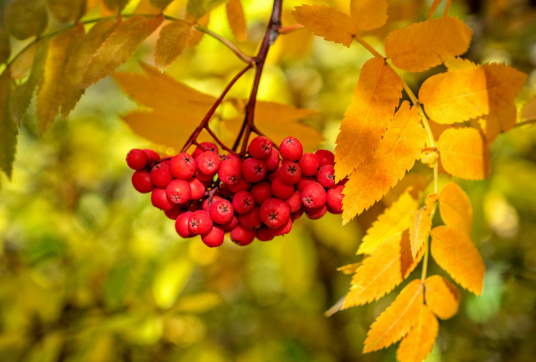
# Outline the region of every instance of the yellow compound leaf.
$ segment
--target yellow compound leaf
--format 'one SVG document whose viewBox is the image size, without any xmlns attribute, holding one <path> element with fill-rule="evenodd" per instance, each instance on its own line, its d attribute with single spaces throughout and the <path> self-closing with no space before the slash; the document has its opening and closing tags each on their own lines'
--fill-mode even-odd
<svg viewBox="0 0 536 362">
<path fill-rule="evenodd" d="M 372 325 L 368 333 L 365 343 L 364 353 L 375 351 L 389 346 L 404 337 L 411 329 L 417 321 L 423 302 L 423 285 L 420 279 L 414 280 L 405 287 L 390 306 L 380 315 Z"/>
<path fill-rule="evenodd" d="M 455 71 L 466 70 L 476 68 L 479 66 L 471 61 L 470 60 L 458 57 L 451 57 L 444 61 L 444 64 L 450 72 Z"/>
<path fill-rule="evenodd" d="M 430 184 L 431 178 L 428 177 L 416 172 L 410 172 L 405 175 L 403 179 L 401 180 L 392 188 L 389 191 L 382 199 L 382 203 L 388 206 L 392 205 L 404 192 L 410 188 L 410 193 L 414 199 L 418 199 L 421 195 L 424 189 Z"/>
<path fill-rule="evenodd" d="M 164 19 L 162 15 L 154 18 L 147 18 L 139 15 L 135 15 L 122 22 L 116 30 L 102 45 L 93 57 L 85 75 L 83 86 L 86 87 L 96 82 L 110 74 L 131 57 L 143 41 L 157 29 Z"/>
<path fill-rule="evenodd" d="M 154 57 L 156 66 L 162 71 L 174 61 L 185 49 L 195 30 L 192 24 L 182 20 L 178 20 L 169 24 L 168 24 L 161 29 L 155 49 Z"/>
<path fill-rule="evenodd" d="M 384 135 L 401 97 L 402 85 L 400 77 L 380 58 L 373 58 L 366 62 L 362 69 L 361 74 L 353 95 L 351 103 L 346 112 L 340 127 L 340 131 L 337 139 L 335 167 L 337 182 L 349 175 L 366 160 L 371 158 L 379 144 L 382 137 Z"/>
<path fill-rule="evenodd" d="M 339 271 L 343 273 L 343 274 L 350 275 L 356 273 L 356 270 L 362 265 L 362 261 L 357 263 L 350 264 L 337 268 L 337 271 Z"/>
<path fill-rule="evenodd" d="M 444 124 L 451 124 L 457 122 L 461 122 L 487 114 L 493 111 L 509 105 L 514 99 L 522 88 L 527 78 L 525 74 L 503 64 L 492 63 L 482 66 L 478 65 L 465 70 L 447 72 L 432 76 L 425 81 L 419 90 L 419 99 L 424 105 L 427 114 L 436 122 Z"/>
<path fill-rule="evenodd" d="M 388 129 L 380 143 L 373 157 L 363 163 L 359 169 L 351 175 L 345 186 L 345 196 L 343 200 L 343 223 L 346 223 L 356 215 L 371 206 L 384 195 L 403 177 L 407 170 L 411 169 L 424 146 L 426 134 L 420 123 L 420 117 L 417 111 L 417 107 L 410 108 L 408 102 L 404 102 L 393 118 Z"/>
<path fill-rule="evenodd" d="M 198 30 L 195 30 L 193 34 L 188 43 L 188 47 L 193 47 L 199 44 L 203 38 L 205 33 L 202 32 Z M 210 20 L 210 13 L 208 13 L 196 21 L 196 24 L 206 27 L 208 24 Z M 194 20 L 189 14 L 186 19 L 186 21 Z"/>
<path fill-rule="evenodd" d="M 362 266 L 356 270 L 356 274 L 353 276 L 350 290 L 347 295 L 344 304 L 343 309 L 361 305 L 377 300 L 394 289 L 398 285 L 412 272 L 421 260 L 423 253 L 419 253 L 414 260 L 412 256 L 408 230 L 405 230 L 403 233 L 390 237 L 377 247 L 373 254 L 362 262 Z"/>
<path fill-rule="evenodd" d="M 472 215 L 473 213 L 470 201 L 466 193 L 455 183 L 451 182 L 444 187 L 439 194 L 439 208 L 442 220 L 446 225 L 458 230 L 469 236 L 471 231 Z"/>
<path fill-rule="evenodd" d="M 119 14 L 125 7 L 128 4 L 129 0 L 103 0 L 102 3 L 101 11 L 101 15 L 105 16 L 108 15 Z"/>
<path fill-rule="evenodd" d="M 535 96 L 524 105 L 521 112 L 521 118 L 525 120 L 532 120 L 536 119 L 536 96 Z"/>
<path fill-rule="evenodd" d="M 38 94 L 36 103 L 37 113 L 37 119 L 40 132 L 43 134 L 50 126 L 59 112 L 64 90 L 62 80 L 68 76 L 65 72 L 65 66 L 72 51 L 74 45 L 80 38 L 84 36 L 84 28 L 82 24 L 79 25 L 58 35 L 49 42 L 48 51 L 46 58 L 44 76 L 38 90 Z"/>
<path fill-rule="evenodd" d="M 397 360 L 400 362 L 422 362 L 431 351 L 437 337 L 439 325 L 437 319 L 432 312 L 429 307 L 425 305 L 421 305 L 418 315 L 413 327 L 407 335 L 402 340 L 397 351 Z"/>
<path fill-rule="evenodd" d="M 310 31 L 316 35 L 322 37 L 326 40 L 342 44 L 348 47 L 351 45 L 353 39 L 352 36 L 358 33 L 359 29 L 353 19 L 348 15 L 328 7 L 319 5 L 303 5 L 297 7 L 293 14 L 297 22 L 305 26 Z"/>
<path fill-rule="evenodd" d="M 350 8 L 351 15 L 360 30 L 364 30 L 366 31 L 376 29 L 382 27 L 386 22 L 388 17 L 387 12 L 388 5 L 387 0 L 351 0 Z"/>
<path fill-rule="evenodd" d="M 170 3 L 174 1 L 175 0 L 149 0 L 152 6 L 158 9 L 163 9 L 167 7 Z"/>
<path fill-rule="evenodd" d="M 230 0 L 226 5 L 227 18 L 232 31 L 237 40 L 241 42 L 245 41 L 247 37 L 247 28 L 246 21 L 242 4 L 241 0 Z"/>
<path fill-rule="evenodd" d="M 460 285 L 477 295 L 481 294 L 483 286 L 483 281 L 485 273 L 485 267 L 481 257 L 478 251 L 468 236 L 462 232 L 448 226 L 440 226 L 435 228 L 431 232 L 432 238 L 431 249 L 431 253 L 437 264 L 450 274 Z"/>
<path fill-rule="evenodd" d="M 420 72 L 442 63 L 446 58 L 460 55 L 466 52 L 470 44 L 472 33 L 471 29 L 461 20 L 453 17 L 448 16 L 417 23 L 394 31 L 386 38 L 385 45 L 386 56 L 391 59 L 394 65 L 401 69 L 413 72 Z"/>
<path fill-rule="evenodd" d="M 63 23 L 74 21 L 78 21 L 82 17 L 86 11 L 86 7 L 87 3 L 86 0 L 45 0 L 48 8 L 53 16 L 58 22 Z"/>
<path fill-rule="evenodd" d="M 488 144 L 493 143 L 498 136 L 498 135 L 507 131 L 514 127 L 517 121 L 517 108 L 513 100 L 509 105 L 506 106 L 493 111 L 474 122 L 472 121 L 471 125 L 475 124 L 476 127 L 482 130 L 486 139 Z"/>
<path fill-rule="evenodd" d="M 229 0 L 188 0 L 187 6 L 187 10 L 188 14 L 192 16 L 196 20 L 201 18 L 216 8 L 228 1 Z"/>
<path fill-rule="evenodd" d="M 204 94 L 177 81 L 165 74 L 160 73 L 157 69 L 141 63 L 146 75 L 134 73 L 115 73 L 114 79 L 128 95 L 138 103 L 150 109 L 148 110 L 137 110 L 124 115 L 123 119 L 134 132 L 155 143 L 180 150 L 184 143 L 197 126 L 216 99 L 211 96 Z"/>
<path fill-rule="evenodd" d="M 18 40 L 24 40 L 32 36 L 38 36 L 45 30 L 48 23 L 48 14 L 43 0 L 16 0 L 11 2 L 6 6 L 4 15 L 6 31 Z"/>
<path fill-rule="evenodd" d="M 429 216 L 425 207 L 423 207 L 411 213 L 409 230 L 409 234 L 411 245 L 412 258 L 415 258 L 422 247 L 428 240 L 430 231 L 431 230 L 432 222 Z"/>
<path fill-rule="evenodd" d="M 481 180 L 487 178 L 490 172 L 489 155 L 489 148 L 480 132 L 473 128 L 452 128 L 444 131 L 440 137 L 437 146 L 440 153 L 440 158 L 442 165 L 447 172 L 452 175 L 458 177 L 471 180 Z"/>
<path fill-rule="evenodd" d="M 454 285 L 444 278 L 438 275 L 428 277 L 425 281 L 425 301 L 436 316 L 444 320 L 451 318 L 457 313 L 460 302 L 460 295 L 455 285 Z"/>
<path fill-rule="evenodd" d="M 386 209 L 378 218 L 367 231 L 358 250 L 357 254 L 372 254 L 373 251 L 387 239 L 395 235 L 400 235 L 405 230 L 409 228 L 410 222 L 410 214 L 418 208 L 418 202 L 411 194 L 412 189 L 410 186 L 400 197 L 397 201 L 392 204 L 390 208 Z"/>
</svg>

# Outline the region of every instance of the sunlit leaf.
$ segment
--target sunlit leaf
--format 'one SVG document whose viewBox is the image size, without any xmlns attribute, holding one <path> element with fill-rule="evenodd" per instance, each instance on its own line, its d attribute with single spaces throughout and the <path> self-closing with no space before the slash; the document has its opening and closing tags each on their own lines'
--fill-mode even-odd
<svg viewBox="0 0 536 362">
<path fill-rule="evenodd" d="M 9 71 L 4 71 L 0 76 L 0 168 L 6 175 L 11 180 L 13 169 L 13 164 L 15 156 L 17 141 L 18 130 L 9 113 L 9 104 L 11 96 L 13 90 L 13 86 Z"/>
<path fill-rule="evenodd" d="M 411 213 L 409 230 L 409 234 L 411 245 L 411 250 L 413 258 L 415 258 L 417 254 L 428 240 L 430 231 L 432 226 L 432 223 L 426 209 L 424 207 Z"/>
<path fill-rule="evenodd" d="M 152 5 L 156 8 L 159 9 L 163 9 L 167 7 L 170 3 L 174 1 L 175 0 L 149 0 L 151 4 Z"/>
<path fill-rule="evenodd" d="M 458 310 L 460 302 L 460 295 L 456 287 L 446 279 L 438 275 L 428 277 L 425 281 L 425 301 L 436 316 L 442 319 L 448 319 L 454 316 Z"/>
<path fill-rule="evenodd" d="M 44 1 L 38 0 L 15 0 L 8 4 L 5 10 L 5 26 L 7 32 L 17 39 L 22 40 L 26 39 L 32 36 L 37 36 L 43 33 L 48 23 L 48 13 Z"/>
<path fill-rule="evenodd" d="M 357 263 L 350 264 L 337 268 L 337 271 L 339 271 L 343 273 L 344 274 L 350 275 L 355 273 L 358 268 L 362 265 L 362 261 Z"/>
<path fill-rule="evenodd" d="M 74 21 L 78 21 L 84 14 L 86 10 L 87 0 L 46 0 L 46 3 L 52 15 L 58 22 L 63 23 Z"/>
<path fill-rule="evenodd" d="M 190 39 L 188 43 L 188 47 L 193 47 L 199 44 L 203 38 L 205 34 L 205 33 L 200 31 L 196 29 Z M 210 20 L 210 13 L 208 13 L 196 21 L 196 24 L 206 27 L 208 24 Z M 186 19 L 186 21 L 191 22 L 189 21 L 194 20 L 189 14 Z"/>
<path fill-rule="evenodd" d="M 524 105 L 521 112 L 521 118 L 525 120 L 535 120 L 536 118 L 536 96 L 530 100 L 526 103 Z"/>
<path fill-rule="evenodd" d="M 387 0 L 351 0 L 350 7 L 350 12 L 352 17 L 360 30 L 372 30 L 383 26 L 387 20 L 387 12 L 388 4 Z"/>
<path fill-rule="evenodd" d="M 468 236 L 462 232 L 448 226 L 439 226 L 431 230 L 432 239 L 431 248 L 431 253 L 436 263 L 445 270 L 462 286 L 477 295 L 481 294 L 483 286 L 483 282 L 485 271 L 485 267 L 481 257 L 478 251 Z"/>
<path fill-rule="evenodd" d="M 397 360 L 401 362 L 422 362 L 431 351 L 437 337 L 439 326 L 437 319 L 428 306 L 422 304 L 414 325 L 407 335 L 403 338 L 397 351 Z"/>
<path fill-rule="evenodd" d="M 197 20 L 216 8 L 230 0 L 188 0 L 187 7 L 187 12 Z"/>
<path fill-rule="evenodd" d="M 470 201 L 466 193 L 455 183 L 451 182 L 444 187 L 439 194 L 439 208 L 442 220 L 446 225 L 458 230 L 470 236 L 473 210 Z"/>
<path fill-rule="evenodd" d="M 444 64 L 450 72 L 457 71 L 473 69 L 478 67 L 479 66 L 468 59 L 466 59 L 458 57 L 449 57 L 448 59 L 444 60 Z"/>
<path fill-rule="evenodd" d="M 402 85 L 400 77 L 380 58 L 372 58 L 363 66 L 359 80 L 354 92 L 351 103 L 346 112 L 340 127 L 340 131 L 337 138 L 335 171 L 337 181 L 349 175 L 365 161 L 371 159 L 383 136 L 384 135 L 401 97 Z"/>
<path fill-rule="evenodd" d="M 162 71 L 174 61 L 183 52 L 192 36 L 195 31 L 193 25 L 185 21 L 178 20 L 165 26 L 160 30 L 160 34 L 155 49 L 154 57 L 156 66 Z"/>
<path fill-rule="evenodd" d="M 102 0 L 103 4 L 106 8 L 107 9 L 107 13 L 102 16 L 107 15 L 110 13 L 114 14 L 118 14 L 123 10 L 130 0 Z"/>
<path fill-rule="evenodd" d="M 517 108 L 513 100 L 509 105 L 490 112 L 490 113 L 471 123 L 471 125 L 475 124 L 476 127 L 482 130 L 486 139 L 488 144 L 493 143 L 499 134 L 506 132 L 515 126 L 517 119 Z"/>
<path fill-rule="evenodd" d="M 237 40 L 242 42 L 246 40 L 247 36 L 247 28 L 246 21 L 242 4 L 241 0 L 230 0 L 226 5 L 226 11 L 229 24 L 233 33 Z"/>
</svg>

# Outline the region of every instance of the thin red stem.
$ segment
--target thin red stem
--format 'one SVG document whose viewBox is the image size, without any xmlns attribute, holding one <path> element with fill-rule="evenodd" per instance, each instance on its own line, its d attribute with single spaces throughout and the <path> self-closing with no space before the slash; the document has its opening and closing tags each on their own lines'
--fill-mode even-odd
<svg viewBox="0 0 536 362">
<path fill-rule="evenodd" d="M 205 129 L 211 136 L 220 146 L 223 149 L 232 154 L 237 155 L 238 155 L 236 152 L 229 148 L 220 140 L 219 139 L 209 127 L 208 124 L 205 127 Z"/>
</svg>

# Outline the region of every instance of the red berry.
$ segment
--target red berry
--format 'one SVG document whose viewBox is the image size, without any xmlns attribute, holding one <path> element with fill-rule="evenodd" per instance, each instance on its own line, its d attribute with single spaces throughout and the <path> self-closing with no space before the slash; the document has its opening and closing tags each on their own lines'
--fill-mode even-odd
<svg viewBox="0 0 536 362">
<path fill-rule="evenodd" d="M 210 185 L 210 183 L 212 183 L 214 176 L 215 175 L 206 175 L 197 170 L 195 174 L 196 179 L 197 178 L 205 184 L 205 186 Z"/>
<path fill-rule="evenodd" d="M 176 204 L 171 203 L 167 197 L 166 190 L 160 188 L 156 188 L 152 191 L 151 196 L 151 201 L 153 206 L 162 210 L 167 211 L 171 210 L 175 205 Z"/>
<path fill-rule="evenodd" d="M 194 176 L 197 167 L 195 159 L 190 155 L 186 153 L 179 153 L 178 155 L 174 156 L 171 160 L 170 164 L 171 172 L 174 177 L 178 179 L 187 180 Z"/>
<path fill-rule="evenodd" d="M 233 206 L 228 200 L 222 199 L 224 200 L 213 201 L 209 209 L 209 214 L 213 221 L 221 225 L 225 224 L 231 221 L 234 214 Z"/>
<path fill-rule="evenodd" d="M 228 231 L 229 231 L 235 228 L 239 223 L 238 216 L 237 218 L 236 214 L 232 217 L 231 221 L 226 224 L 222 225 L 221 226 L 223 230 Z"/>
<path fill-rule="evenodd" d="M 287 199 L 285 201 L 289 207 L 291 213 L 297 212 L 298 211 L 302 208 L 301 193 L 298 191 L 294 191 L 292 195 Z"/>
<path fill-rule="evenodd" d="M 257 184 L 256 184 L 251 188 L 250 192 L 253 196 L 255 200 L 255 203 L 260 206 L 267 199 L 272 197 L 271 186 L 269 182 L 261 182 Z"/>
<path fill-rule="evenodd" d="M 335 157 L 333 153 L 327 150 L 320 149 L 314 153 L 318 156 L 319 160 L 320 167 L 326 165 L 333 165 Z"/>
<path fill-rule="evenodd" d="M 202 142 L 195 150 L 193 154 L 192 155 L 195 159 L 204 152 L 209 151 L 213 152 L 217 154 L 219 153 L 219 151 L 218 147 L 214 143 L 208 142 Z"/>
<path fill-rule="evenodd" d="M 196 235 L 203 235 L 211 231 L 213 226 L 213 222 L 208 213 L 204 210 L 200 210 L 194 212 L 190 217 L 188 223 L 190 232 Z"/>
<path fill-rule="evenodd" d="M 173 176 L 171 174 L 170 170 L 170 166 L 166 163 L 162 162 L 152 167 L 151 172 L 151 180 L 154 185 L 159 188 L 166 188 L 169 183 L 173 180 Z"/>
<path fill-rule="evenodd" d="M 259 182 L 263 179 L 266 174 L 266 166 L 264 162 L 260 160 L 253 158 L 249 158 L 244 160 L 241 166 L 242 177 L 247 181 L 251 183 L 255 183 Z"/>
<path fill-rule="evenodd" d="M 222 162 L 218 172 L 218 178 L 224 183 L 228 185 L 234 185 L 238 183 L 241 177 L 241 161 L 234 158 L 231 159 L 227 159 Z"/>
<path fill-rule="evenodd" d="M 198 179 L 194 177 L 192 177 L 192 178 L 188 180 L 191 192 L 190 193 L 190 198 L 193 200 L 198 200 L 203 197 L 206 189 L 205 185 Z"/>
<path fill-rule="evenodd" d="M 159 160 L 160 158 L 159 154 L 155 151 L 150 149 L 146 149 L 142 150 L 147 154 L 149 160 L 148 163 L 154 162 Z"/>
<path fill-rule="evenodd" d="M 238 215 L 238 218 L 241 225 L 246 228 L 251 229 L 255 229 L 261 226 L 263 224 L 262 223 L 259 216 L 259 210 L 260 210 L 259 206 L 255 205 L 253 209 L 250 212 L 243 214 Z"/>
<path fill-rule="evenodd" d="M 263 225 L 261 227 L 256 230 L 256 237 L 261 241 L 269 241 L 273 240 L 274 236 L 272 234 L 270 230 L 267 226 Z"/>
<path fill-rule="evenodd" d="M 232 202 L 235 211 L 240 214 L 244 214 L 250 212 L 254 208 L 255 204 L 255 198 L 250 192 L 246 191 L 238 191 L 234 196 Z"/>
<path fill-rule="evenodd" d="M 223 198 L 217 195 L 214 195 L 210 201 L 209 198 L 207 198 L 205 199 L 202 204 L 202 208 L 204 211 L 209 212 L 209 209 L 212 204 L 218 201 L 223 200 L 224 200 Z"/>
<path fill-rule="evenodd" d="M 335 173 L 334 166 L 332 165 L 325 165 L 321 167 L 320 168 L 316 176 L 316 179 L 318 183 L 319 183 L 326 188 L 331 188 L 335 186 L 336 185 L 335 180 Z"/>
<path fill-rule="evenodd" d="M 250 189 L 251 185 L 251 184 L 242 178 L 240 178 L 240 179 L 237 183 L 233 185 L 229 185 L 229 190 L 234 193 L 238 193 L 240 191 L 246 191 Z"/>
<path fill-rule="evenodd" d="M 247 229 L 242 226 L 242 225 L 239 224 L 233 228 L 230 233 L 231 240 L 238 245 L 243 246 L 250 244 L 254 240 L 256 235 L 256 231 L 251 229 Z"/>
<path fill-rule="evenodd" d="M 175 228 L 178 234 L 183 238 L 187 238 L 192 236 L 195 235 L 191 233 L 189 229 L 189 219 L 193 213 L 194 212 L 188 211 L 177 217 L 175 225 Z"/>
<path fill-rule="evenodd" d="M 295 190 L 293 185 L 289 185 L 282 182 L 280 177 L 276 177 L 273 181 L 271 185 L 271 190 L 273 195 L 278 198 L 284 200 L 290 197 L 294 191 Z"/>
<path fill-rule="evenodd" d="M 191 192 L 190 185 L 187 181 L 183 180 L 176 179 L 169 183 L 166 189 L 167 196 L 170 201 L 175 204 L 183 204 L 190 200 Z"/>
<path fill-rule="evenodd" d="M 268 174 L 268 180 L 270 183 L 274 181 L 276 178 L 280 176 L 280 172 L 281 168 L 280 165 L 277 169 L 272 172 Z"/>
<path fill-rule="evenodd" d="M 270 229 L 270 231 L 274 237 L 284 235 L 289 234 L 292 228 L 292 220 L 289 218 L 285 225 L 282 226 L 278 228 L 272 229 Z"/>
<path fill-rule="evenodd" d="M 282 142 L 279 148 L 281 155 L 285 160 L 290 161 L 298 161 L 302 155 L 303 151 L 303 148 L 299 140 L 294 137 L 286 137 Z"/>
<path fill-rule="evenodd" d="M 151 174 L 148 172 L 144 170 L 139 170 L 141 171 L 136 171 L 132 176 L 132 183 L 134 187 L 138 192 L 142 193 L 146 193 L 151 192 L 154 188 L 154 186 L 151 180 Z"/>
<path fill-rule="evenodd" d="M 299 162 L 299 167 L 300 165 L 302 171 L 302 175 L 307 176 L 314 176 L 318 170 L 320 166 L 320 162 L 318 157 L 316 154 L 312 153 L 304 153 L 300 159 Z"/>
<path fill-rule="evenodd" d="M 325 215 L 327 211 L 328 208 L 326 204 L 325 204 L 320 207 L 316 208 L 306 208 L 305 211 L 306 215 L 311 219 L 318 219 Z"/>
<path fill-rule="evenodd" d="M 266 160 L 270 158 L 272 154 L 273 145 L 271 140 L 267 137 L 261 136 L 256 136 L 251 142 L 248 147 L 248 151 L 252 157 L 262 160 Z"/>
<path fill-rule="evenodd" d="M 183 211 L 180 205 L 175 205 L 171 210 L 165 211 L 164 212 L 165 214 L 169 219 L 176 220 L 177 218 L 182 212 Z"/>
<path fill-rule="evenodd" d="M 302 176 L 302 177 L 296 186 L 297 190 L 299 191 L 303 191 L 304 188 L 309 184 L 316 181 L 314 177 Z"/>
<path fill-rule="evenodd" d="M 327 202 L 326 202 L 329 208 L 329 211 L 336 214 L 342 212 L 343 202 L 342 204 L 344 196 L 342 192 L 343 192 L 344 187 L 343 185 L 339 185 L 335 187 L 328 190 L 327 195 Z"/>
<path fill-rule="evenodd" d="M 312 209 L 314 208 L 318 208 L 322 206 L 326 203 L 326 192 L 323 186 L 316 182 L 313 182 L 305 186 L 301 194 L 302 196 L 302 201 L 305 206 Z"/>
<path fill-rule="evenodd" d="M 304 208 L 302 208 L 298 211 L 290 214 L 290 217 L 293 222 L 300 218 L 303 214 L 304 212 Z"/>
<path fill-rule="evenodd" d="M 201 202 L 197 201 L 195 201 L 187 207 L 187 211 L 196 212 L 194 211 L 202 210 L 202 207 Z"/>
<path fill-rule="evenodd" d="M 129 167 L 134 170 L 140 170 L 144 169 L 147 165 L 149 158 L 147 154 L 142 150 L 138 149 L 132 149 L 127 155 L 126 160 Z"/>
<path fill-rule="evenodd" d="M 276 170 L 278 168 L 280 159 L 279 153 L 276 148 L 272 148 L 271 156 L 265 161 L 267 170 L 271 172 L 272 171 Z"/>
<path fill-rule="evenodd" d="M 301 178 L 302 172 L 300 167 L 297 163 L 286 161 L 282 165 L 280 171 L 280 177 L 282 182 L 286 184 L 293 185 L 299 182 Z"/>
<path fill-rule="evenodd" d="M 211 151 L 207 151 L 202 153 L 196 160 L 197 165 L 200 172 L 205 175 L 214 175 L 220 169 L 221 163 L 219 156 L 215 153 Z"/>
<path fill-rule="evenodd" d="M 275 198 L 272 198 L 265 201 L 261 206 L 259 215 L 262 222 L 271 228 L 277 228 L 283 226 L 289 220 L 290 214 L 290 210 L 287 204 L 283 201 Z"/>
<path fill-rule="evenodd" d="M 224 240 L 224 232 L 221 228 L 217 226 L 213 226 L 212 230 L 206 234 L 202 236 L 202 240 L 204 244 L 210 247 L 216 247 L 221 246 Z"/>
</svg>

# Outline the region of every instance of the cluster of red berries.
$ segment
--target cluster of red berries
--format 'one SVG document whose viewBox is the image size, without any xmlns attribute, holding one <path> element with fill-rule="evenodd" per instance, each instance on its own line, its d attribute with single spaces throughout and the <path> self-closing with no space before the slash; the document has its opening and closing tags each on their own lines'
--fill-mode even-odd
<svg viewBox="0 0 536 362">
<path fill-rule="evenodd" d="M 179 235 L 184 238 L 200 235 L 206 246 L 217 247 L 223 243 L 225 233 L 229 231 L 231 240 L 239 245 L 248 245 L 256 238 L 262 241 L 267 241 L 290 232 L 294 221 L 305 213 L 310 219 L 317 219 L 329 212 L 336 214 L 342 213 L 343 190 L 345 181 L 335 182 L 333 152 L 319 149 L 316 153 L 303 153 L 303 148 L 299 140 L 293 137 L 285 138 L 277 151 L 269 137 L 258 136 L 252 140 L 248 148 L 248 157 L 241 159 L 236 154 L 219 155 L 218 147 L 212 143 L 206 142 L 199 144 L 192 155 L 182 152 L 173 157 L 161 158 L 155 151 L 134 149 L 127 154 L 127 164 L 135 171 L 132 177 L 133 187 L 141 193 L 151 193 L 152 205 L 164 211 L 169 218 L 176 220 L 175 226 Z"/>
</svg>

